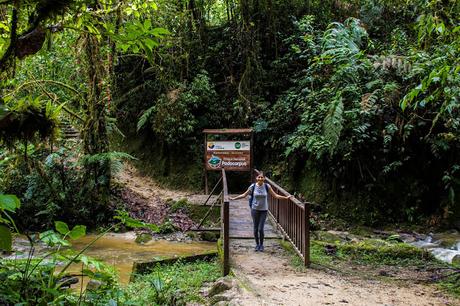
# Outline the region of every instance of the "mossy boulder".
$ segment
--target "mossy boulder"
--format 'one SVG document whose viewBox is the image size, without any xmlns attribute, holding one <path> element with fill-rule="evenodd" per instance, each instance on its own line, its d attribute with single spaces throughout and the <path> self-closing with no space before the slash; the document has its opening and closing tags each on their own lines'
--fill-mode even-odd
<svg viewBox="0 0 460 306">
<path fill-rule="evenodd" d="M 373 261 L 380 261 L 382 262 L 387 261 L 409 259 L 423 259 L 434 258 L 428 251 L 403 243 L 392 243 L 377 239 L 369 239 L 356 243 L 349 243 L 341 245 L 340 249 L 343 253 Z"/>
<path fill-rule="evenodd" d="M 205 232 L 201 232 L 200 235 L 201 240 L 213 242 L 215 242 L 219 239 L 220 235 L 220 233 L 219 232 L 215 232 L 203 231 Z"/>
<path fill-rule="evenodd" d="M 438 242 L 441 247 L 446 248 L 451 248 L 455 246 L 460 240 L 460 235 L 456 230 L 452 230 L 447 232 L 434 234 L 433 236 L 433 240 Z"/>
<path fill-rule="evenodd" d="M 312 234 L 313 238 L 316 240 L 317 240 L 330 243 L 339 242 L 345 240 L 338 235 L 337 234 L 326 231 L 314 231 Z"/>
<path fill-rule="evenodd" d="M 147 233 L 141 233 L 136 236 L 135 242 L 139 244 L 144 244 L 152 240 L 153 238 L 153 236 L 151 234 Z"/>
<path fill-rule="evenodd" d="M 460 255 L 455 255 L 452 260 L 452 264 L 458 266 L 460 266 Z"/>
</svg>

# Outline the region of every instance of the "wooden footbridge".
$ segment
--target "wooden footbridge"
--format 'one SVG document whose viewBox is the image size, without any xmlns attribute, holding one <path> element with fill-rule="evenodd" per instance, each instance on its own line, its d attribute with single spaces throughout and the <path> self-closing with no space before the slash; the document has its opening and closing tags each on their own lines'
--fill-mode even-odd
<svg viewBox="0 0 460 306">
<path fill-rule="evenodd" d="M 269 195 L 269 217 L 271 222 L 266 222 L 265 227 L 265 239 L 280 238 L 279 233 L 292 244 L 297 253 L 302 259 L 305 265 L 308 266 L 310 262 L 309 207 L 309 203 L 303 203 L 294 198 L 286 200 L 275 199 Z M 212 196 L 213 192 L 217 190 L 220 185 L 222 188 L 219 199 L 221 207 L 221 236 L 223 252 L 223 274 L 228 275 L 230 268 L 230 239 L 253 239 L 253 225 L 247 198 L 230 202 L 228 191 L 226 174 L 224 169 L 222 169 L 222 174 L 220 179 L 211 192 L 208 199 Z M 277 184 L 268 178 L 266 178 L 266 182 L 270 184 L 275 192 L 286 196 L 291 195 Z M 260 172 L 258 170 L 254 170 L 256 175 Z"/>
</svg>

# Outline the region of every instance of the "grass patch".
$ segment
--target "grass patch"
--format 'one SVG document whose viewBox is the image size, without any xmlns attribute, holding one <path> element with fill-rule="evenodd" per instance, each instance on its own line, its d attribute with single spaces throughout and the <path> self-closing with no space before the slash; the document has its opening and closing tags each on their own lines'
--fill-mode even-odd
<svg viewBox="0 0 460 306">
<path fill-rule="evenodd" d="M 442 289 L 457 297 L 458 298 L 460 298 L 460 270 L 455 271 L 457 272 L 451 272 L 448 276 L 444 278 L 439 281 L 438 286 Z"/>
<path fill-rule="evenodd" d="M 291 266 L 295 268 L 298 271 L 304 271 L 307 269 L 304 265 L 303 259 L 300 257 L 290 242 L 286 240 L 280 240 L 280 244 L 284 250 L 285 250 L 289 253 L 290 257 L 290 262 Z"/>
<path fill-rule="evenodd" d="M 320 241 L 312 241 L 311 248 L 311 257 L 313 262 L 323 265 L 332 265 L 337 263 L 337 260 L 344 261 L 350 261 L 356 264 L 378 266 L 382 265 L 399 266 L 417 266 L 426 264 L 429 261 L 435 261 L 434 257 L 427 251 L 404 243 L 392 242 L 376 239 L 369 239 L 358 242 L 349 242 L 345 243 L 337 242 L 332 243 Z"/>
<path fill-rule="evenodd" d="M 337 250 L 344 256 L 358 263 L 376 265 L 409 266 L 417 266 L 425 264 L 428 261 L 434 260 L 434 258 L 428 251 L 403 243 L 395 243 L 377 239 L 370 239 L 355 243 L 336 244 Z"/>
<path fill-rule="evenodd" d="M 330 243 L 322 241 L 311 241 L 311 258 L 312 264 L 315 264 L 348 274 L 362 273 L 371 277 L 375 276 L 376 268 L 385 270 L 385 267 L 391 266 L 412 271 L 413 275 L 417 277 L 418 273 L 415 271 L 433 271 L 420 277 L 419 281 L 430 282 L 434 282 L 437 286 L 456 297 L 460 297 L 460 270 L 459 268 L 437 260 L 433 255 L 426 250 L 422 249 L 403 243 L 392 241 L 388 241 L 377 239 L 368 239 L 358 242 L 336 242 Z M 356 270 L 352 267 L 361 267 Z M 296 259 L 293 259 L 293 264 L 295 264 Z"/>
<path fill-rule="evenodd" d="M 217 259 L 212 261 L 199 261 L 191 263 L 184 263 L 178 262 L 171 265 L 157 265 L 150 274 L 137 277 L 135 282 L 127 286 L 125 290 L 126 294 L 126 300 L 135 305 L 184 305 L 189 302 L 205 303 L 204 298 L 200 295 L 199 291 L 205 282 L 212 282 L 218 279 L 221 275 L 221 268 Z"/>
</svg>

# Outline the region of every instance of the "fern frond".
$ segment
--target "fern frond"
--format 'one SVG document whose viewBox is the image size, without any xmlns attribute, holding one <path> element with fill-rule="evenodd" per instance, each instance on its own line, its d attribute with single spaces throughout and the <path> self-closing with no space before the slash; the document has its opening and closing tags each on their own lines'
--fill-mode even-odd
<svg viewBox="0 0 460 306">
<path fill-rule="evenodd" d="M 373 93 L 368 93 L 364 94 L 361 98 L 361 109 L 366 112 L 373 108 L 377 103 L 378 99 L 380 98 L 380 94 L 381 90 L 379 89 L 377 89 L 372 92 Z"/>
<path fill-rule="evenodd" d="M 81 157 L 78 163 L 84 166 L 93 165 L 105 165 L 110 164 L 111 170 L 114 174 L 122 169 L 122 160 L 134 160 L 138 159 L 127 153 L 115 151 L 110 152 L 101 153 L 90 155 L 85 155 Z"/>
<path fill-rule="evenodd" d="M 323 132 L 325 139 L 329 144 L 329 152 L 331 156 L 334 152 L 334 151 L 337 146 L 339 139 L 343 126 L 343 113 L 344 107 L 342 99 L 339 95 L 331 104 L 327 115 L 324 120 L 323 125 Z"/>
<path fill-rule="evenodd" d="M 143 113 L 139 119 L 138 123 L 137 124 L 137 132 L 139 132 L 145 125 L 151 116 L 155 111 L 156 109 L 156 105 L 154 105 L 145 111 Z"/>
</svg>

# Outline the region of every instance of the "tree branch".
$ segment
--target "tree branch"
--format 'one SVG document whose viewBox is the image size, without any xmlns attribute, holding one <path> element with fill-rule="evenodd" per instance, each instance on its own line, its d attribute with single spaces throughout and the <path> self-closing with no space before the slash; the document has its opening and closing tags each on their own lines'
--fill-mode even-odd
<svg viewBox="0 0 460 306">
<path fill-rule="evenodd" d="M 19 1 L 15 0 L 14 5 L 12 11 L 11 32 L 10 44 L 9 45 L 6 51 L 5 51 L 0 59 L 0 72 L 2 72 L 6 70 L 7 69 L 6 65 L 11 56 L 14 56 L 14 52 L 16 44 L 17 36 L 18 10 L 19 12 Z"/>
</svg>

